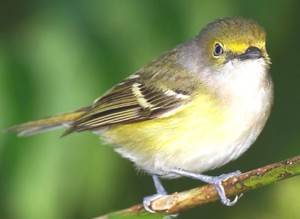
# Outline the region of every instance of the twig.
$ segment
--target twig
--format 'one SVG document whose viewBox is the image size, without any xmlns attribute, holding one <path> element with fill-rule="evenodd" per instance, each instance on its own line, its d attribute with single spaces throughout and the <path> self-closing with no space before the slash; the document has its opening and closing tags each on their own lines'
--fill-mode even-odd
<svg viewBox="0 0 300 219">
<path fill-rule="evenodd" d="M 209 184 L 203 186 L 182 192 L 176 192 L 172 194 L 164 196 L 152 202 L 151 207 L 157 214 L 152 214 L 145 211 L 142 204 L 136 205 L 129 208 L 108 214 L 97 218 L 98 219 L 127 218 L 136 218 L 137 216 L 140 218 L 162 218 L 166 215 L 178 213 L 194 207 L 200 205 L 218 200 L 219 198 L 214 186 Z M 285 179 L 295 176 L 300 174 L 300 154 L 298 156 L 282 161 L 259 168 L 230 178 L 223 182 L 223 184 L 227 197 L 235 196 L 267 185 Z"/>
</svg>

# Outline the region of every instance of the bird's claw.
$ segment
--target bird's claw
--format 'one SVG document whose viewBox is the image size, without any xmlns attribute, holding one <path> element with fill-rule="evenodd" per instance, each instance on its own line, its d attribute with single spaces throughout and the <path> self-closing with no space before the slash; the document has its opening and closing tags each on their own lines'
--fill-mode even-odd
<svg viewBox="0 0 300 219">
<path fill-rule="evenodd" d="M 151 207 L 151 203 L 156 200 L 164 196 L 164 194 L 155 194 L 153 195 L 152 195 L 144 197 L 143 201 L 143 205 L 145 209 L 146 210 L 151 213 L 155 213 L 155 212 Z"/>
</svg>

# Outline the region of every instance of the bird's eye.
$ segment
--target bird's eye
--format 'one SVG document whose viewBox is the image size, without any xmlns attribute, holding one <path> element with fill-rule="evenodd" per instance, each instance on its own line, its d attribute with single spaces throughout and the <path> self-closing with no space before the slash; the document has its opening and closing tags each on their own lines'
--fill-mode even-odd
<svg viewBox="0 0 300 219">
<path fill-rule="evenodd" d="M 223 52 L 223 47 L 218 43 L 216 43 L 214 47 L 213 54 L 213 56 L 217 58 L 218 57 L 223 54 L 224 50 Z"/>
</svg>

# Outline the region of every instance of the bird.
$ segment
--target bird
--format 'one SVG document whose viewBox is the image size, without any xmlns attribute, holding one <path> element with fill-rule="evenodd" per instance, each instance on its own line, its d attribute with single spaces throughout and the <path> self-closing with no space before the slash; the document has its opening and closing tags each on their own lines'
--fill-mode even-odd
<svg viewBox="0 0 300 219">
<path fill-rule="evenodd" d="M 223 205 L 232 206 L 237 202 L 238 196 L 232 201 L 226 197 L 222 183 L 226 179 L 241 172 L 236 171 L 218 176 L 207 176 L 204 172 L 220 167 L 241 156 L 254 142 L 261 132 L 270 114 L 273 102 L 273 84 L 269 71 L 271 62 L 266 49 L 266 32 L 258 23 L 251 19 L 240 17 L 229 17 L 213 21 L 203 28 L 198 35 L 156 58 L 110 89 L 88 106 L 72 112 L 44 118 L 11 127 L 9 131 L 18 132 L 20 136 L 26 136 L 58 128 L 66 128 L 63 136 L 77 132 L 90 131 L 101 137 L 106 142 L 112 146 L 114 150 L 134 163 L 137 168 L 152 175 L 156 189 L 156 194 L 144 198 L 143 202 L 146 209 L 152 213 L 151 202 L 160 196 L 168 194 L 159 179 L 163 178 L 170 178 L 187 177 L 214 184 Z"/>
</svg>

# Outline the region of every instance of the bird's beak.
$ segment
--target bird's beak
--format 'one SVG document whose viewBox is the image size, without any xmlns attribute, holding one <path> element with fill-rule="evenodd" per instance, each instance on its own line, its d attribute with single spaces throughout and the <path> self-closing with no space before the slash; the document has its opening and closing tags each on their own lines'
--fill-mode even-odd
<svg viewBox="0 0 300 219">
<path fill-rule="evenodd" d="M 252 46 L 248 48 L 247 49 L 243 54 L 239 55 L 238 54 L 238 59 L 242 61 L 244 60 L 251 59 L 257 59 L 262 57 L 262 53 L 260 49 L 256 47 Z"/>
</svg>

